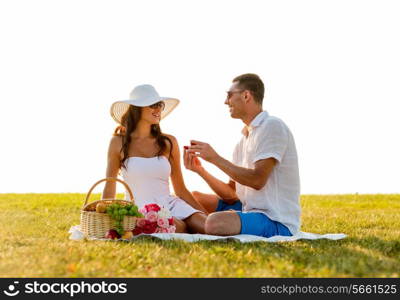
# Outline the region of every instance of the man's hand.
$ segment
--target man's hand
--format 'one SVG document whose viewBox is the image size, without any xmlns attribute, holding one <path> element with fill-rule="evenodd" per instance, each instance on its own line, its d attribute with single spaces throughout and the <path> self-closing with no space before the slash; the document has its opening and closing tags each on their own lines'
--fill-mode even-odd
<svg viewBox="0 0 400 300">
<path fill-rule="evenodd" d="M 203 169 L 203 168 L 200 161 L 193 153 L 189 153 L 188 149 L 190 148 L 188 146 L 184 146 L 183 157 L 184 164 L 185 168 L 194 172 L 197 173 L 201 172 Z"/>
<path fill-rule="evenodd" d="M 205 160 L 211 163 L 215 163 L 219 156 L 215 150 L 208 144 L 203 142 L 192 140 L 191 141 L 191 145 L 188 150 L 189 155 L 191 153 L 197 157 L 200 157 Z"/>
</svg>

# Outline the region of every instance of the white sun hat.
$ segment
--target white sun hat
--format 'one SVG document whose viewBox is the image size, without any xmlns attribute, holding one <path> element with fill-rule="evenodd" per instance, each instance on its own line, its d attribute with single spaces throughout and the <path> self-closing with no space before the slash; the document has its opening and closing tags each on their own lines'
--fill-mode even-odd
<svg viewBox="0 0 400 300">
<path fill-rule="evenodd" d="M 160 97 L 158 93 L 152 85 L 145 84 L 137 86 L 133 89 L 128 100 L 116 101 L 111 106 L 110 112 L 113 119 L 117 122 L 122 125 L 121 122 L 122 117 L 128 110 L 130 105 L 141 107 L 146 107 L 161 101 L 165 102 L 165 107 L 161 114 L 161 119 L 165 118 L 180 102 L 178 99 L 167 97 Z"/>
</svg>

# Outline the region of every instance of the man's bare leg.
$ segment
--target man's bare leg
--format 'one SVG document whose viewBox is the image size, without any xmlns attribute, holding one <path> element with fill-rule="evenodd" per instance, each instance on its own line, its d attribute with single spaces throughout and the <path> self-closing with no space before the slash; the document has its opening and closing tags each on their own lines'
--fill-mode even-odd
<svg viewBox="0 0 400 300">
<path fill-rule="evenodd" d="M 235 235 L 240 234 L 241 230 L 241 221 L 239 215 L 234 211 L 225 211 L 221 212 L 216 212 L 208 215 L 205 225 L 205 230 L 206 234 L 226 236 L 227 235 Z"/>
</svg>

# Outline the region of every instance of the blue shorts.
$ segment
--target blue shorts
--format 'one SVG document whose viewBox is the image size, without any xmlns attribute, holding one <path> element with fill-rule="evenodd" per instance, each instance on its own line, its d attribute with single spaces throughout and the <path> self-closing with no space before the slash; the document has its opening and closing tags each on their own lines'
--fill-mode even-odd
<svg viewBox="0 0 400 300">
<path fill-rule="evenodd" d="M 218 203 L 218 205 L 216 211 L 225 211 L 229 210 L 242 211 L 242 205 L 241 201 L 237 201 L 233 204 L 229 204 L 225 202 L 221 199 L 220 199 Z"/>
<path fill-rule="evenodd" d="M 240 234 L 244 234 L 255 235 L 265 237 L 270 237 L 278 235 L 283 236 L 293 236 L 289 230 L 286 226 L 279 222 L 271 220 L 269 217 L 262 213 L 254 212 L 242 212 L 242 205 L 240 201 L 238 201 L 231 205 L 227 204 L 223 200 L 219 200 L 218 206 L 216 211 L 220 211 L 235 210 L 240 218 L 241 222 L 241 230 Z"/>
</svg>

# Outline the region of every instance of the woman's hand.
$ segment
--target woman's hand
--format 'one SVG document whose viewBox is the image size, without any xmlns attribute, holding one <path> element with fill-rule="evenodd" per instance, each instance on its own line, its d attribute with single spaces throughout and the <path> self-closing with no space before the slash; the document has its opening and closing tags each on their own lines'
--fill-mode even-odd
<svg viewBox="0 0 400 300">
<path fill-rule="evenodd" d="M 185 168 L 194 172 L 197 173 L 201 172 L 203 169 L 203 167 L 200 161 L 193 153 L 189 153 L 188 149 L 190 148 L 188 146 L 184 146 L 183 156 L 184 164 Z"/>
<path fill-rule="evenodd" d="M 196 200 L 193 196 L 187 189 L 184 182 L 181 170 L 180 155 L 179 147 L 176 138 L 170 135 L 166 135 L 171 139 L 172 143 L 172 159 L 170 159 L 171 165 L 171 181 L 176 195 L 187 203 L 194 208 L 202 211 L 207 212 L 205 208 L 198 202 Z M 186 152 L 188 151 L 183 151 Z"/>
</svg>

